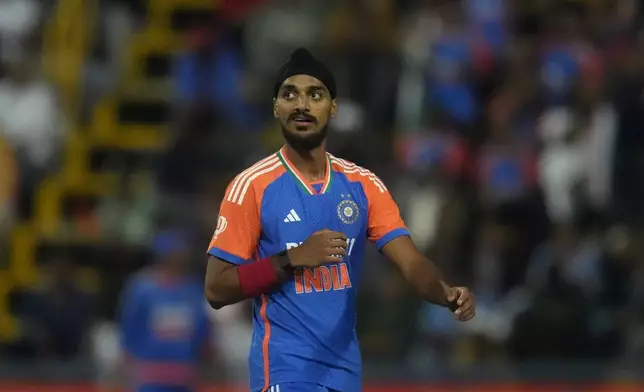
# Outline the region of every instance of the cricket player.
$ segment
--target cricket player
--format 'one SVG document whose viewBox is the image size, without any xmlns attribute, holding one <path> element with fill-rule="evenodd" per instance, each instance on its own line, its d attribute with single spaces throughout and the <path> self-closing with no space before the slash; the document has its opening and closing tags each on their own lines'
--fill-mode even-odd
<svg viewBox="0 0 644 392">
<path fill-rule="evenodd" d="M 285 142 L 284 147 L 240 173 L 228 186 L 220 208 L 216 229 L 208 250 L 209 257 L 205 291 L 209 303 L 216 309 L 250 298 L 254 300 L 254 330 L 249 358 L 250 390 L 254 392 L 361 392 L 361 357 L 355 328 L 356 316 L 355 301 L 366 241 L 371 241 L 389 259 L 398 266 L 405 278 L 425 300 L 451 309 L 459 320 L 466 321 L 475 316 L 474 298 L 467 288 L 450 286 L 444 282 L 437 267 L 418 251 L 385 184 L 369 170 L 330 154 L 325 150 L 328 122 L 337 112 L 336 85 L 334 75 L 305 49 L 298 49 L 278 72 L 274 87 L 273 114 L 281 124 Z"/>
</svg>

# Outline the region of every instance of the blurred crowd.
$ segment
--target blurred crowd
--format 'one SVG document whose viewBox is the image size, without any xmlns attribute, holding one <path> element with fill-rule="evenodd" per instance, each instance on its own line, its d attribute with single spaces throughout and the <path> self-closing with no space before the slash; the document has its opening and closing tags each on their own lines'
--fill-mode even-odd
<svg viewBox="0 0 644 392">
<path fill-rule="evenodd" d="M 638 0 L 271 0 L 223 1 L 216 12 L 184 33 L 185 47 L 172 61 L 169 123 L 172 143 L 144 170 L 136 170 L 119 161 L 120 189 L 99 201 L 92 213 L 112 250 L 92 265 L 101 272 L 101 291 L 90 295 L 68 278 L 76 266 L 68 252 L 45 263 L 43 286 L 15 294 L 15 310 L 26 332 L 20 342 L 4 345 L 5 354 L 25 358 L 85 358 L 95 352 L 108 357 L 104 344 L 116 329 L 114 323 L 120 289 L 130 273 L 152 261 L 146 247 L 159 229 L 177 226 L 192 234 L 195 273 L 203 273 L 206 246 L 213 230 L 224 188 L 237 171 L 281 146 L 281 134 L 270 113 L 273 75 L 294 48 L 305 46 L 327 62 L 338 78 L 340 111 L 331 125 L 329 148 L 333 153 L 367 167 L 382 177 L 394 194 L 417 244 L 445 270 L 450 282 L 472 287 L 480 307 L 476 321 L 464 326 L 455 323 L 447 311 L 423 304 L 375 250 L 371 249 L 360 290 L 358 328 L 366 364 L 400 364 L 421 371 L 479 364 L 511 364 L 526 361 L 601 361 L 621 365 L 644 357 L 644 202 L 644 4 Z M 135 1 L 102 1 L 94 48 L 87 61 L 84 79 L 84 110 L 73 120 L 62 111 L 54 86 L 38 72 L 42 27 L 56 2 L 29 0 L 0 0 L 0 151 L 0 246 L 4 258 L 11 227 L 30 216 L 38 183 L 56 168 L 71 121 L 81 121 L 97 101 L 117 87 L 128 39 L 145 25 L 145 4 Z M 242 375 L 250 332 L 248 303 L 212 313 L 216 359 L 227 363 Z"/>
<path fill-rule="evenodd" d="M 51 10 L 49 2 L 29 1 L 0 1 L 0 124 L 2 140 L 0 144 L 3 153 L 2 184 L 3 203 L 0 207 L 0 234 L 5 231 L 13 219 L 28 218 L 31 202 L 31 198 L 39 181 L 46 175 L 48 168 L 56 161 L 61 145 L 61 139 L 64 134 L 63 117 L 57 102 L 56 92 L 39 70 L 42 41 L 42 30 Z M 20 170 L 13 170 L 16 165 Z"/>
</svg>

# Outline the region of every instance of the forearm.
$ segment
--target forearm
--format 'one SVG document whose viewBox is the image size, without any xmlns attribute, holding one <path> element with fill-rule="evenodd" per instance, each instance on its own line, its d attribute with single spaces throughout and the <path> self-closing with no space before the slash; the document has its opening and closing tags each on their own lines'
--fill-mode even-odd
<svg viewBox="0 0 644 392">
<path fill-rule="evenodd" d="M 286 280 L 289 275 L 280 258 L 286 256 L 274 256 L 267 259 L 258 261 L 246 266 L 237 266 L 225 264 L 221 261 L 209 261 L 206 277 L 205 295 L 210 305 L 215 309 L 219 309 L 227 305 L 233 304 L 269 291 Z"/>
<path fill-rule="evenodd" d="M 215 309 L 219 309 L 225 306 L 239 302 L 245 299 L 245 297 L 241 289 L 238 273 L 238 267 L 231 266 L 231 267 L 221 271 L 215 278 L 208 278 L 209 272 L 207 274 L 205 290 L 206 298 L 211 306 Z"/>
<path fill-rule="evenodd" d="M 406 280 L 412 285 L 423 299 L 434 304 L 447 307 L 448 306 L 447 291 L 449 287 L 442 279 L 442 275 L 438 267 L 431 261 L 423 257 L 418 257 L 406 263 L 401 267 L 401 271 Z"/>
</svg>

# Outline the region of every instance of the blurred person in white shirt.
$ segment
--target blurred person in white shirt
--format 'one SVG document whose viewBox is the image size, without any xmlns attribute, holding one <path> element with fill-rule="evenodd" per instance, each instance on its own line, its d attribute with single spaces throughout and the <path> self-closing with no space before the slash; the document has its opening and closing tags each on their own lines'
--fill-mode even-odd
<svg viewBox="0 0 644 392">
<path fill-rule="evenodd" d="M 7 60 L 15 59 L 23 55 L 25 49 L 28 45 L 28 41 L 33 35 L 39 25 L 42 12 L 42 6 L 39 1 L 31 0 L 0 0 L 0 58 Z"/>
<path fill-rule="evenodd" d="M 63 125 L 63 119 L 58 104 L 56 95 L 51 85 L 41 77 L 38 71 L 39 59 L 31 56 L 25 56 L 7 63 L 7 74 L 0 82 L 0 120 L 2 136 L 7 140 L 16 153 L 20 174 L 19 182 L 21 199 L 26 194 L 31 194 L 37 185 L 53 164 L 59 147 Z"/>
<path fill-rule="evenodd" d="M 241 302 L 215 311 L 210 309 L 211 322 L 216 326 L 213 329 L 214 333 L 215 345 L 220 351 L 220 358 L 224 361 L 225 371 L 227 381 L 239 381 L 247 379 L 248 363 L 248 350 L 251 344 L 252 330 L 252 326 L 250 321 L 251 311 L 248 302 Z"/>
<path fill-rule="evenodd" d="M 539 162 L 540 182 L 545 194 L 550 218 L 556 222 L 569 222 L 578 211 L 580 203 L 584 203 L 597 212 L 605 212 L 612 200 L 611 188 L 616 131 L 618 119 L 612 106 L 601 101 L 584 116 L 566 107 L 554 108 L 544 113 L 540 122 L 540 131 L 544 146 Z"/>
</svg>

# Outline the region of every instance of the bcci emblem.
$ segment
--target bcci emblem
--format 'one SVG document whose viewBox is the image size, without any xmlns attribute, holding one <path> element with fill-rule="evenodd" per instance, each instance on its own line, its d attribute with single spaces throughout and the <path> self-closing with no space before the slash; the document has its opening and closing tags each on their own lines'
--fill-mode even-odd
<svg viewBox="0 0 644 392">
<path fill-rule="evenodd" d="M 339 203 L 337 209 L 337 213 L 339 218 L 343 223 L 348 224 L 352 224 L 356 222 L 359 217 L 360 211 L 359 213 L 359 208 L 357 204 L 351 200 L 344 200 Z"/>
<path fill-rule="evenodd" d="M 219 216 L 218 219 L 216 229 L 214 235 L 213 240 L 216 240 L 220 234 L 224 232 L 226 229 L 228 224 L 227 222 L 227 218 L 223 216 Z"/>
</svg>

